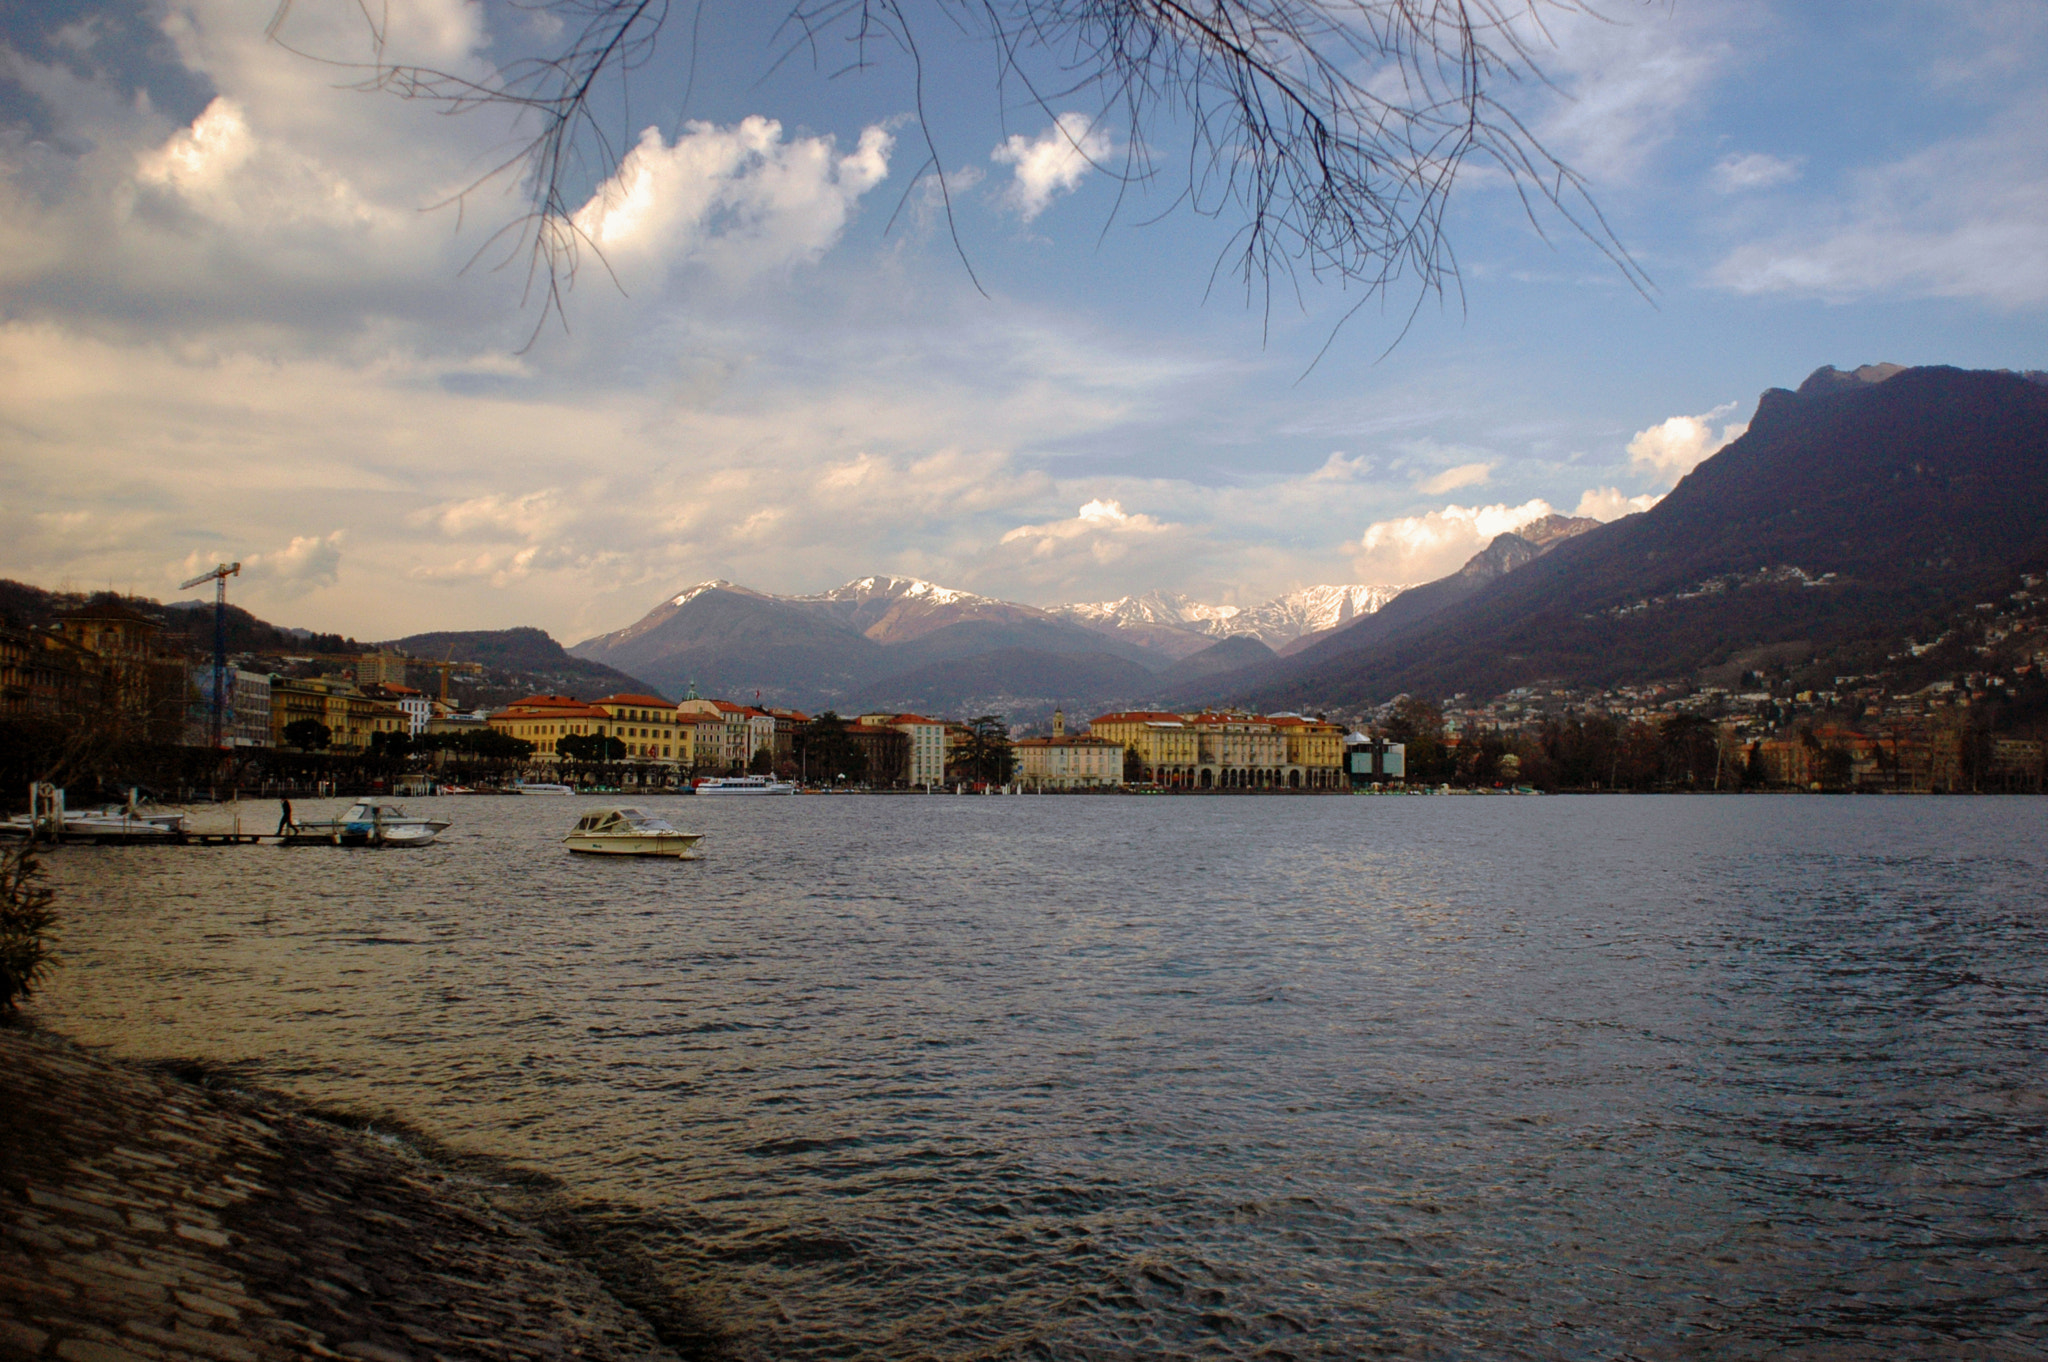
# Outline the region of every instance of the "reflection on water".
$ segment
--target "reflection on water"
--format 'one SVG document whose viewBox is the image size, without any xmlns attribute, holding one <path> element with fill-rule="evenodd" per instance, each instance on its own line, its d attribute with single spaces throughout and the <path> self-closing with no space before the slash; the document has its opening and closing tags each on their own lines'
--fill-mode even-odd
<svg viewBox="0 0 2048 1362">
<path fill-rule="evenodd" d="M 128 1054 L 247 1062 L 257 1079 L 324 1103 L 390 1108 L 454 1145 L 542 1167 L 634 1234 L 729 1327 L 740 1357 L 1328 1357 L 2037 1356 L 2048 1318 L 2048 892 L 2048 802 L 2017 800 L 808 798 L 657 803 L 680 827 L 708 832 L 699 863 L 570 858 L 557 844 L 581 800 L 421 800 L 457 822 L 428 850 L 70 849 L 52 857 L 66 916 L 65 963 L 39 1009 L 53 1026 Z"/>
</svg>

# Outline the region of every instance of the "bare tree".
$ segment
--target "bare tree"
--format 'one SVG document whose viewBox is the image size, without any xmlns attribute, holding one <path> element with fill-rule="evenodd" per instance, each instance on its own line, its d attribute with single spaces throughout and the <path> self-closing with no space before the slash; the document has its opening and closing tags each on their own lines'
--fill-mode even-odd
<svg viewBox="0 0 2048 1362">
<path fill-rule="evenodd" d="M 1158 157 L 1187 160 L 1174 204 L 1235 224 L 1219 270 L 1237 275 L 1249 299 L 1269 312 L 1277 287 L 1299 293 L 1304 280 L 1359 289 L 1358 307 L 1410 282 L 1416 303 L 1458 285 L 1458 263 L 1445 227 L 1452 185 L 1468 164 L 1483 164 L 1508 181 L 1538 232 L 1556 221 L 1593 243 L 1639 291 L 1650 284 L 1605 222 L 1581 178 L 1547 149 L 1499 95 L 1543 78 L 1533 53 L 1548 16 L 1582 9 L 1582 0 L 790 0 L 777 64 L 804 58 L 824 76 L 907 60 L 925 158 L 911 184 L 934 183 L 958 248 L 949 176 L 925 97 L 925 55 L 936 38 L 979 41 L 993 58 L 1000 100 L 1021 91 L 1028 106 L 1093 102 L 1096 126 L 1121 125 L 1124 164 L 1109 169 L 1130 186 L 1159 177 Z M 528 208 L 491 238 L 507 259 L 527 260 L 530 287 L 557 316 L 589 242 L 573 222 L 579 194 L 617 169 L 623 142 L 596 112 L 606 87 L 647 65 L 671 20 L 687 17 L 690 70 L 705 0 L 510 0 L 561 25 L 552 49 L 477 78 L 384 60 L 383 26 L 368 6 L 376 55 L 364 85 L 460 111 L 500 105 L 527 117 L 530 137 L 470 189 L 504 175 L 522 176 Z M 278 32 L 293 0 L 283 0 L 271 32 Z"/>
</svg>

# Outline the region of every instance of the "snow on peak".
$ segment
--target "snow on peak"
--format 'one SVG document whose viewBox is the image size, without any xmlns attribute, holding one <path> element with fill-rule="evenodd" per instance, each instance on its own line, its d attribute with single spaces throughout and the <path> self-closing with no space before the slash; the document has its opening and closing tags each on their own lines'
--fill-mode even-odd
<svg viewBox="0 0 2048 1362">
<path fill-rule="evenodd" d="M 972 602 L 990 599 L 969 592 L 942 586 L 921 579 L 873 575 L 854 580 L 834 589 L 796 599 L 831 601 L 864 601 L 878 598 L 901 599 L 910 598 L 929 605 L 944 605 L 965 601 Z"/>
<path fill-rule="evenodd" d="M 681 606 L 703 593 L 717 589 L 731 589 L 733 584 L 725 579 L 714 579 L 697 584 L 672 598 L 670 605 Z"/>
<path fill-rule="evenodd" d="M 1205 603 L 1178 593 L 1155 591 L 1112 601 L 1051 607 L 1053 612 L 1083 621 L 1095 628 L 1111 630 L 1146 625 L 1167 625 L 1213 636 L 1251 635 L 1274 647 L 1306 634 L 1325 630 L 1358 616 L 1374 613 L 1406 587 L 1376 584 L 1337 584 L 1307 587 L 1250 607 Z"/>
</svg>

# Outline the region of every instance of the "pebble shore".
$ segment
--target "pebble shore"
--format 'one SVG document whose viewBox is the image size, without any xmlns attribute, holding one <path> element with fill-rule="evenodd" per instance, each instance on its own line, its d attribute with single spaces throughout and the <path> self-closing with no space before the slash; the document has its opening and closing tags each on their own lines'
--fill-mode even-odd
<svg viewBox="0 0 2048 1362">
<path fill-rule="evenodd" d="M 0 1357 L 91 1362 L 266 1362 L 272 1359 L 342 1358 L 365 1362 L 550 1358 L 675 1360 L 646 1320 L 612 1297 L 594 1275 L 533 1228 L 498 1211 L 475 1177 L 304 1111 L 284 1099 L 200 1085 L 148 1067 L 108 1062 L 56 1037 L 0 1026 Z"/>
</svg>

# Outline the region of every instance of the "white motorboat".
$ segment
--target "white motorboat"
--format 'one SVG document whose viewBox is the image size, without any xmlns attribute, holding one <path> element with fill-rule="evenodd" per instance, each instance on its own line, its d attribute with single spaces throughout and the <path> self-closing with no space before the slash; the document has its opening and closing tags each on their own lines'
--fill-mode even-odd
<svg viewBox="0 0 2048 1362">
<path fill-rule="evenodd" d="M 668 857 L 684 859 L 696 859 L 694 847 L 703 834 L 680 832 L 665 820 L 648 814 L 635 806 L 598 808 L 583 816 L 563 841 L 570 851 L 578 853 Z"/>
<path fill-rule="evenodd" d="M 537 795 L 568 796 L 576 793 L 574 788 L 566 784 L 542 782 L 522 782 L 514 783 L 514 792 L 524 795 Z"/>
<path fill-rule="evenodd" d="M 177 813 L 145 813 L 132 806 L 111 805 L 95 810 L 67 811 L 62 820 L 65 840 L 86 840 L 102 842 L 175 840 L 185 832 L 185 815 Z"/>
<path fill-rule="evenodd" d="M 0 837 L 48 835 L 53 828 L 61 828 L 61 840 L 100 843 L 125 843 L 176 842 L 185 835 L 186 814 L 145 809 L 132 791 L 127 805 L 111 804 L 98 808 L 71 810 L 64 807 L 60 791 L 51 791 L 37 814 L 16 815 L 0 823 Z"/>
<path fill-rule="evenodd" d="M 694 788 L 696 795 L 793 795 L 797 788 L 794 783 L 775 781 L 765 775 L 748 775 L 739 777 L 708 778 L 698 781 Z"/>
<path fill-rule="evenodd" d="M 338 845 L 367 846 L 417 847 L 432 844 L 439 832 L 451 825 L 448 821 L 409 815 L 398 805 L 385 800 L 358 800 L 341 818 L 326 821 L 295 823 L 283 839 L 288 842 L 330 841 Z"/>
</svg>

